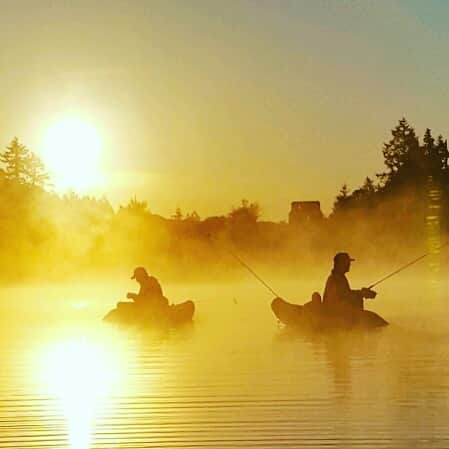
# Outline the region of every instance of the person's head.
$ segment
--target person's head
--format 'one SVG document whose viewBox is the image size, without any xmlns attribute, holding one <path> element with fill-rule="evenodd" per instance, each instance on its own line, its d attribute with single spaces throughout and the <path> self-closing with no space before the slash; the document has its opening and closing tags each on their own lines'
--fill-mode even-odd
<svg viewBox="0 0 449 449">
<path fill-rule="evenodd" d="M 344 273 L 349 272 L 351 264 L 351 262 L 355 260 L 356 259 L 351 258 L 348 253 L 344 252 L 338 252 L 334 257 L 334 270 L 340 273 Z"/>
<path fill-rule="evenodd" d="M 145 268 L 143 267 L 137 267 L 134 269 L 133 276 L 130 278 L 134 280 L 135 279 L 139 284 L 143 282 L 145 279 L 149 277 L 149 276 Z"/>
<path fill-rule="evenodd" d="M 313 304 L 321 304 L 321 297 L 320 293 L 316 292 L 313 292 L 312 295 L 311 299 Z"/>
</svg>

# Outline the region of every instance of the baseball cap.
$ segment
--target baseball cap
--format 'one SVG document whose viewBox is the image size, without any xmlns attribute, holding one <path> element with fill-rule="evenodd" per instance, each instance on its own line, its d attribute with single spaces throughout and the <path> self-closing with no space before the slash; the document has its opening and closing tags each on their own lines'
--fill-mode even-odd
<svg viewBox="0 0 449 449">
<path fill-rule="evenodd" d="M 148 274 L 145 268 L 143 267 L 137 267 L 134 269 L 133 276 L 132 275 L 131 279 L 136 279 L 136 278 L 139 274 L 148 276 Z"/>
<path fill-rule="evenodd" d="M 355 261 L 355 259 L 350 256 L 347 252 L 338 252 L 334 257 L 334 262 L 337 262 L 345 260 L 346 261 Z"/>
</svg>

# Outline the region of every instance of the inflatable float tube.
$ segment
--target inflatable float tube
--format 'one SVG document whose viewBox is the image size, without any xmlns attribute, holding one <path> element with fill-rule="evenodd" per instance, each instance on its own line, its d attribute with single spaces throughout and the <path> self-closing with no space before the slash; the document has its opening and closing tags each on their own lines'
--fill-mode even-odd
<svg viewBox="0 0 449 449">
<path fill-rule="evenodd" d="M 389 323 L 376 313 L 367 310 L 363 310 L 355 313 L 351 318 L 345 317 L 337 317 L 324 313 L 320 307 L 319 311 L 311 309 L 308 310 L 300 305 L 292 304 L 281 298 L 275 298 L 271 304 L 272 311 L 280 322 L 287 326 L 307 330 L 349 329 L 373 329 L 386 326 Z"/>
<path fill-rule="evenodd" d="M 165 310 L 156 314 L 151 310 L 145 307 L 139 306 L 132 302 L 119 302 L 116 308 L 110 311 L 103 317 L 103 321 L 110 323 L 124 325 L 154 326 L 163 327 L 178 327 L 188 323 L 192 322 L 195 309 L 195 303 L 189 300 L 179 304 L 172 304 Z"/>
</svg>

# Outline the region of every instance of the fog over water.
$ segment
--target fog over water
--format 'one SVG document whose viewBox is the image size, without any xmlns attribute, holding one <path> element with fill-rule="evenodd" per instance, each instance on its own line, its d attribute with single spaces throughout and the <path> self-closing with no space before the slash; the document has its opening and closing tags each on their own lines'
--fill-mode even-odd
<svg viewBox="0 0 449 449">
<path fill-rule="evenodd" d="M 249 275 L 238 282 L 213 284 L 165 285 L 166 295 L 176 303 L 189 297 L 197 302 L 195 324 L 190 328 L 164 333 L 117 329 L 101 322 L 102 315 L 134 285 L 128 280 L 91 284 L 12 287 L 0 291 L 2 319 L 0 346 L 0 448 L 35 448 L 60 447 L 76 449 L 100 448 L 175 447 L 323 447 L 446 448 L 449 444 L 447 418 L 449 411 L 448 327 L 446 323 L 446 286 L 428 280 L 422 267 L 415 267 L 378 287 L 378 298 L 367 306 L 387 319 L 391 325 L 378 331 L 360 333 L 296 334 L 280 328 L 270 310 L 271 295 Z M 313 289 L 321 290 L 327 273 L 324 269 L 320 277 L 290 281 L 270 279 L 271 284 L 289 300 L 305 302 Z M 357 267 L 349 276 L 354 287 L 362 286 L 367 277 Z"/>
<path fill-rule="evenodd" d="M 206 1 L 109 0 L 89 1 L 20 0 L 0 2 L 0 59 L 3 63 L 0 90 L 0 449 L 283 448 L 449 448 L 449 328 L 447 316 L 449 261 L 449 168 L 447 80 L 449 65 L 449 1 Z M 326 306 L 321 306 L 317 292 L 322 294 L 333 263 L 336 269 L 326 285 Z M 350 292 L 344 276 L 354 257 L 348 277 L 354 292 Z"/>
</svg>

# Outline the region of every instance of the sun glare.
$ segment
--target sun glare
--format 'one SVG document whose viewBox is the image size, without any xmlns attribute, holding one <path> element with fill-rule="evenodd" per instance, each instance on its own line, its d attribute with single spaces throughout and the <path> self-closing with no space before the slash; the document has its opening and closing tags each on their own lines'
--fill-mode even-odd
<svg viewBox="0 0 449 449">
<path fill-rule="evenodd" d="M 63 411 L 67 421 L 70 449 L 89 449 L 91 441 L 91 437 L 96 416 L 103 411 L 107 397 L 118 381 L 119 369 L 104 349 L 87 340 L 68 340 L 60 343 L 47 352 L 43 365 L 43 374 L 49 391 L 60 400 Z"/>
<path fill-rule="evenodd" d="M 57 190 L 72 190 L 83 192 L 101 183 L 100 160 L 102 145 L 100 137 L 96 129 L 88 123 L 78 118 L 66 118 L 57 122 L 49 128 L 46 134 L 43 147 L 43 159 L 52 176 L 52 180 Z"/>
</svg>

